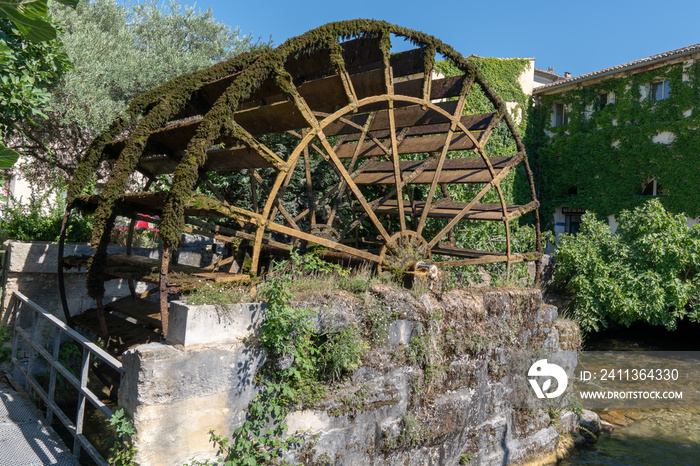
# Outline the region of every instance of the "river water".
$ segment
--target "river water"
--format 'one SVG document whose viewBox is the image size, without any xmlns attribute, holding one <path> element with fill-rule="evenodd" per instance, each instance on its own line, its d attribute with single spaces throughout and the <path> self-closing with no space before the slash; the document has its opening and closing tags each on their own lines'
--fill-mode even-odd
<svg viewBox="0 0 700 466">
<path fill-rule="evenodd" d="M 629 425 L 616 427 L 610 431 L 604 432 L 595 445 L 580 449 L 559 464 L 564 465 L 598 465 L 623 466 L 700 465 L 700 406 L 685 406 L 681 408 L 653 409 L 624 409 L 616 410 Z M 655 328 L 636 326 L 629 329 L 621 329 L 588 336 L 583 349 L 590 351 L 603 351 L 607 350 L 622 351 L 700 351 L 700 325 L 682 325 L 676 332 L 669 332 Z M 606 412 L 598 412 L 605 416 Z"/>
</svg>

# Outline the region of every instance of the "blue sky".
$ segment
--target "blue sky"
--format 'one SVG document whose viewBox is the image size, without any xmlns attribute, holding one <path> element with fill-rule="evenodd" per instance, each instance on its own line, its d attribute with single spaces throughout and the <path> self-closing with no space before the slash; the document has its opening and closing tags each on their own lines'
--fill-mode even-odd
<svg viewBox="0 0 700 466">
<path fill-rule="evenodd" d="M 242 33 L 273 39 L 275 45 L 330 21 L 360 18 L 379 19 L 431 34 L 465 55 L 473 54 L 500 57 L 534 57 L 538 68 L 554 67 L 554 71 L 562 74 L 566 71 L 579 75 L 700 42 L 700 0 L 636 1 L 622 0 L 544 1 L 438 1 L 334 0 L 319 1 L 305 0 L 290 1 L 268 0 L 209 0 L 196 2 L 196 7 L 203 9 L 211 8 L 216 19 L 232 27 L 240 27 Z M 192 0 L 180 0 L 183 5 L 195 5 Z"/>
</svg>

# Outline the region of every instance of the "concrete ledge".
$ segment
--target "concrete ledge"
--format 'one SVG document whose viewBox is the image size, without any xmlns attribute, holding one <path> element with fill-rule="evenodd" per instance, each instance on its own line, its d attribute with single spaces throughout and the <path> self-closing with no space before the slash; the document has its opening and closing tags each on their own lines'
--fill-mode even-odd
<svg viewBox="0 0 700 466">
<path fill-rule="evenodd" d="M 186 347 L 200 345 L 230 343 L 241 340 L 259 329 L 263 321 L 267 305 L 263 303 L 257 303 L 222 305 L 190 305 L 183 301 L 173 301 L 170 306 L 169 324 L 167 342 L 174 345 L 182 345 Z"/>
<path fill-rule="evenodd" d="M 32 242 L 6 241 L 3 247 L 7 250 L 6 265 L 6 271 L 18 273 L 50 273 L 57 274 L 58 262 L 58 242 Z M 64 248 L 64 256 L 83 255 L 93 255 L 96 251 L 86 244 L 76 243 L 67 243 Z M 136 255 L 159 259 L 160 253 L 159 249 L 133 248 L 132 253 Z M 109 254 L 126 253 L 126 247 L 111 246 L 107 249 Z M 83 268 L 66 270 L 66 273 L 85 273 Z"/>
<path fill-rule="evenodd" d="M 258 392 L 253 382 L 255 374 L 265 361 L 265 350 L 239 342 L 234 344 L 185 349 L 162 343 L 152 343 L 138 346 L 126 352 L 122 357 L 125 373 L 119 392 L 119 404 L 133 420 L 136 431 L 133 442 L 138 451 L 136 464 L 152 466 L 169 466 L 182 463 L 196 456 L 215 456 L 216 449 L 209 440 L 209 430 L 228 436 L 243 423 L 246 415 L 246 408 Z"/>
</svg>

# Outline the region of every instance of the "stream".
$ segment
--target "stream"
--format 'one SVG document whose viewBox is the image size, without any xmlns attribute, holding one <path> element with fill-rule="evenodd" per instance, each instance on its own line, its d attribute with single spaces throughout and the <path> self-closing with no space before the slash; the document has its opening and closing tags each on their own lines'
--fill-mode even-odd
<svg viewBox="0 0 700 466">
<path fill-rule="evenodd" d="M 700 406 L 686 406 L 669 409 L 644 409 L 641 402 L 638 409 L 617 409 L 613 411 L 597 411 L 603 419 L 616 420 L 618 425 L 611 430 L 605 431 L 595 445 L 579 449 L 559 464 L 564 465 L 612 465 L 616 466 L 649 465 L 700 465 Z M 587 336 L 584 345 L 584 351 L 700 351 L 700 325 L 686 323 L 679 326 L 678 330 L 671 332 L 655 327 L 636 325 L 629 328 L 610 330 Z"/>
</svg>

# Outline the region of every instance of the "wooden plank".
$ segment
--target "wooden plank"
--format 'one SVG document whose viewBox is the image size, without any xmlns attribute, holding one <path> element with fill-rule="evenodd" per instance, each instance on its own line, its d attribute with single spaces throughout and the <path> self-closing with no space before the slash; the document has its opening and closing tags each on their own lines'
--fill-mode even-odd
<svg viewBox="0 0 700 466">
<path fill-rule="evenodd" d="M 443 170 L 464 170 L 483 169 L 487 167 L 482 157 L 466 157 L 462 158 L 447 159 L 444 161 Z M 362 165 L 363 169 L 363 173 L 384 172 L 393 171 L 392 162 L 387 162 L 371 161 Z M 400 167 L 402 171 L 412 171 L 417 169 L 426 160 L 415 160 L 413 161 L 405 160 L 400 162 Z M 507 156 L 499 156 L 495 157 L 488 157 L 494 168 L 502 168 L 514 158 Z"/>
<path fill-rule="evenodd" d="M 309 53 L 302 53 L 290 57 L 284 65 L 286 70 L 293 76 L 294 83 L 297 87 L 304 81 L 315 79 L 335 73 L 331 65 L 329 52 L 328 48 L 316 49 Z M 382 59 L 377 37 L 361 37 L 342 42 L 339 44 L 343 51 L 343 58 L 347 70 L 358 69 L 378 62 Z"/>
<path fill-rule="evenodd" d="M 491 181 L 492 177 L 481 157 L 468 157 L 470 158 L 446 159 L 438 183 L 485 183 Z M 353 178 L 356 184 L 393 184 L 393 168 L 391 162 L 372 162 L 363 165 L 364 169 Z M 400 161 L 400 167 L 404 179 L 408 179 L 407 184 L 430 184 L 435 174 L 435 162 L 415 177 L 410 177 L 413 173 L 424 161 Z M 493 157 L 489 159 L 496 170 L 505 167 L 512 157 Z"/>
<path fill-rule="evenodd" d="M 309 53 L 302 53 L 289 57 L 284 67 L 294 78 L 294 82 L 298 86 L 307 81 L 335 74 L 329 59 L 328 49 L 316 49 Z M 204 114 L 241 73 L 237 73 L 205 84 L 195 92 L 185 108 L 175 119 L 180 119 L 200 114 Z M 367 68 L 371 64 L 377 64 L 381 59 L 381 53 L 377 45 L 377 38 L 363 37 L 342 42 L 343 56 L 348 70 Z M 242 108 L 248 108 L 261 105 L 274 95 L 279 94 L 279 90 L 271 80 L 266 80 L 254 94 L 242 104 Z"/>
<path fill-rule="evenodd" d="M 256 222 L 261 220 L 261 215 L 234 206 L 225 204 L 213 198 L 199 194 L 191 195 L 185 208 L 185 215 L 195 217 L 226 218 L 231 218 L 244 221 Z M 160 215 L 164 207 L 166 194 L 162 191 L 152 193 L 127 193 L 120 196 L 117 200 L 119 214 L 127 217 L 136 214 Z M 76 201 L 76 205 L 87 210 L 96 207 L 101 197 L 93 194 L 92 196 L 79 196 Z"/>
<path fill-rule="evenodd" d="M 486 183 L 492 180 L 491 174 L 486 170 L 451 170 L 447 171 L 443 170 L 439 175 L 438 183 L 462 184 L 471 183 Z M 383 185 L 394 184 L 394 175 L 389 173 L 360 173 L 354 180 L 357 185 Z M 427 185 L 431 184 L 435 175 L 436 170 L 426 170 L 407 183 L 410 185 Z"/>
<path fill-rule="evenodd" d="M 269 162 L 260 156 L 257 152 L 246 147 L 234 147 L 227 149 L 217 149 L 208 151 L 207 159 L 202 169 L 207 172 L 227 172 L 247 169 L 268 168 L 273 167 Z M 138 167 L 154 175 L 158 175 L 174 173 L 175 169 L 177 168 L 178 162 L 175 158 L 162 155 L 157 156 L 150 156 L 141 160 Z"/>
<path fill-rule="evenodd" d="M 504 219 L 502 208 L 500 204 L 475 204 L 465 216 L 464 219 L 469 220 L 503 221 Z M 448 202 L 443 201 L 432 204 L 428 216 L 432 218 L 454 218 L 468 203 Z M 376 215 L 399 215 L 399 210 L 396 200 L 391 200 L 375 208 Z M 404 200 L 404 209 L 412 209 L 421 214 L 425 205 L 425 201 L 418 201 L 412 204 L 409 200 Z M 514 212 L 521 206 L 507 206 L 507 213 Z"/>
<path fill-rule="evenodd" d="M 145 324 L 154 329 L 162 329 L 162 325 L 160 317 L 160 311 L 158 303 L 135 297 L 129 295 L 105 305 L 105 309 L 110 312 L 116 312 L 135 319 L 140 322 Z"/>
<path fill-rule="evenodd" d="M 235 114 L 235 121 L 254 136 L 300 129 L 309 125 L 296 108 L 279 91 L 268 98 L 264 104 L 260 102 L 241 107 Z M 299 87 L 299 92 L 313 110 L 321 112 L 332 112 L 348 103 L 340 76 L 337 75 L 305 83 Z M 202 120 L 180 122 L 153 132 L 149 137 L 144 153 L 172 155 L 185 150 L 189 142 L 195 135 Z M 358 99 L 384 93 L 383 74 L 382 69 L 350 76 Z M 446 122 L 445 118 L 439 115 L 415 116 L 415 109 L 405 114 L 397 113 L 397 126 L 401 127 L 432 124 L 429 121 Z M 457 79 L 449 78 L 451 84 L 436 80 L 432 86 L 434 99 L 444 98 L 458 94 L 457 83 L 462 81 L 462 76 Z M 419 96 L 422 89 L 422 78 L 407 82 L 396 83 L 395 89 L 398 94 Z M 474 126 L 474 130 L 486 128 L 492 116 L 465 116 L 465 127 Z M 124 147 L 126 140 L 121 138 L 106 145 L 105 152 L 108 157 L 116 158 Z M 324 133 L 328 136 L 355 133 L 357 129 L 343 125 L 330 125 Z M 388 115 L 378 119 L 382 122 L 371 130 L 388 129 Z M 239 143 L 232 138 L 224 137 L 214 142 L 230 144 Z M 358 120 L 361 127 L 368 116 L 361 113 L 351 117 Z M 451 113 L 449 109 L 454 106 L 455 102 L 438 103 Z M 370 112 L 374 107 L 363 107 L 360 112 Z M 407 86 L 414 86 L 416 89 L 408 90 Z M 171 168 L 163 168 L 160 170 L 174 170 Z M 397 100 L 397 106 L 402 104 Z M 411 122 L 418 119 L 416 123 Z"/>
<path fill-rule="evenodd" d="M 542 253 L 536 252 L 530 252 L 528 253 L 523 253 L 511 254 L 510 259 L 504 254 L 498 255 L 502 253 L 491 253 L 488 255 L 466 259 L 442 261 L 434 262 L 434 264 L 440 268 L 483 264 L 505 262 L 516 263 L 526 261 L 534 261 L 538 259 L 542 256 Z"/>
<path fill-rule="evenodd" d="M 192 274 L 192 276 L 212 281 L 216 283 L 221 283 L 244 282 L 250 280 L 250 275 L 240 274 L 235 274 L 224 272 L 202 272 Z"/>
<path fill-rule="evenodd" d="M 444 135 L 428 135 L 410 138 L 405 138 L 398 146 L 397 150 L 399 155 L 437 152 L 442 150 L 446 139 Z M 448 151 L 470 150 L 476 148 L 471 138 L 463 133 L 457 133 L 452 139 Z M 387 153 L 382 148 L 373 141 L 364 144 L 359 153 L 360 158 L 382 156 Z M 337 156 L 342 159 L 345 158 L 351 158 L 355 150 L 354 144 L 347 144 L 340 147 L 337 151 Z M 477 134 L 474 138 L 479 139 Z"/>
<path fill-rule="evenodd" d="M 442 125 L 432 128 L 434 132 L 447 132 L 451 121 L 439 112 L 429 108 L 425 110 L 418 105 L 412 105 L 395 109 L 396 126 L 400 128 L 409 127 L 424 127 L 434 125 Z M 363 127 L 367 120 L 368 114 L 347 115 L 344 120 L 351 121 L 354 125 L 341 121 L 331 124 L 324 128 L 324 132 L 327 136 L 334 135 L 357 134 L 359 131 L 356 126 Z M 461 117 L 461 122 L 471 131 L 478 131 L 485 130 L 494 116 L 494 113 L 467 115 Z M 376 112 L 370 130 L 376 137 L 386 137 L 380 135 L 382 130 L 389 130 L 389 123 L 388 110 Z M 448 101 L 433 104 L 452 116 L 456 111 L 457 101 Z M 353 140 L 352 135 L 348 140 Z"/>
</svg>

